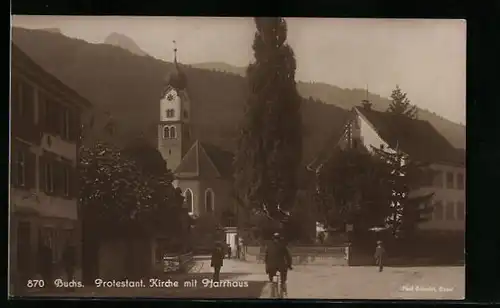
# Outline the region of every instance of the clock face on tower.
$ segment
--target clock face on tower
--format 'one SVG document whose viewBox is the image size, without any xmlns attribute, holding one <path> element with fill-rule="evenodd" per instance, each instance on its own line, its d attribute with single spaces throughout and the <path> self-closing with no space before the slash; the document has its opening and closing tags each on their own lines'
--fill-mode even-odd
<svg viewBox="0 0 500 308">
<path fill-rule="evenodd" d="M 170 91 L 172 92 L 167 93 L 165 98 L 169 101 L 170 101 L 170 102 L 175 100 L 176 96 L 176 95 L 175 91 Z"/>
</svg>

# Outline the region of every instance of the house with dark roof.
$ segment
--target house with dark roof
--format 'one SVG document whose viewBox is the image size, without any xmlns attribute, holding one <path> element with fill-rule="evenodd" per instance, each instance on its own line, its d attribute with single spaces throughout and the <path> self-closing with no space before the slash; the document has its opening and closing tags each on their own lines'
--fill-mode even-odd
<svg viewBox="0 0 500 308">
<path fill-rule="evenodd" d="M 158 128 L 158 150 L 167 163 L 167 168 L 173 171 L 175 179 L 173 184 L 182 190 L 185 197 L 185 204 L 193 218 L 211 218 L 217 226 L 225 227 L 227 235 L 227 242 L 232 246 L 236 245 L 235 232 L 235 210 L 232 195 L 232 171 L 233 153 L 214 145 L 198 140 L 192 135 L 193 130 L 191 116 L 192 103 L 190 99 L 187 78 L 174 57 L 174 69 L 166 80 L 165 88 L 160 99 L 160 114 Z"/>
<path fill-rule="evenodd" d="M 364 147 L 370 151 L 372 147 L 385 149 L 389 151 L 398 149 L 418 161 L 429 163 L 431 168 L 435 170 L 437 175 L 431 183 L 413 193 L 434 192 L 434 208 L 432 219 L 421 224 L 421 229 L 463 231 L 465 227 L 465 149 L 456 149 L 427 121 L 398 116 L 390 113 L 373 110 L 367 103 L 361 107 L 354 107 L 343 131 L 332 136 L 331 141 L 308 166 L 309 171 L 317 172 L 330 158 L 336 147 L 344 148 L 349 147 Z"/>
</svg>

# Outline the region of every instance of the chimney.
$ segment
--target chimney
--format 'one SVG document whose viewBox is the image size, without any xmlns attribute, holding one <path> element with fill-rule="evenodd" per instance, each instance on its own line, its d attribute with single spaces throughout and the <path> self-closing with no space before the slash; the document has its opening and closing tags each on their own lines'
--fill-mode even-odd
<svg viewBox="0 0 500 308">
<path fill-rule="evenodd" d="M 372 104 L 369 100 L 365 99 L 361 101 L 362 108 L 366 110 L 371 110 Z"/>
</svg>

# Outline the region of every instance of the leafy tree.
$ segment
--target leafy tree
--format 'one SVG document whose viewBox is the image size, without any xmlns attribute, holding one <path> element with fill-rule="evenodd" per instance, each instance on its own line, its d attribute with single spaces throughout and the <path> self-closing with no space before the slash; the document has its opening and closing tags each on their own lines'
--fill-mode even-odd
<svg viewBox="0 0 500 308">
<path fill-rule="evenodd" d="M 282 18 L 255 18 L 256 32 L 253 46 L 255 62 L 249 65 L 247 72 L 249 95 L 246 106 L 246 111 L 240 135 L 235 164 L 235 188 L 242 205 L 263 212 L 272 219 L 279 219 L 284 216 L 282 212 L 289 209 L 293 206 L 297 187 L 297 168 L 301 161 L 302 148 L 301 119 L 300 109 L 301 99 L 296 89 L 295 74 L 296 65 L 293 51 L 286 42 L 287 30 L 286 21 Z"/>
<path fill-rule="evenodd" d="M 372 227 L 383 225 L 388 214 L 389 206 L 390 188 L 387 181 L 387 169 L 385 163 L 373 156 L 365 148 L 343 150 L 338 147 L 329 161 L 321 167 L 317 175 L 316 203 L 323 219 L 322 224 L 329 228 L 343 230 L 346 223 L 353 223 L 356 230 L 367 231 Z"/>
<path fill-rule="evenodd" d="M 403 92 L 398 85 L 392 92 L 391 97 L 391 102 L 387 110 L 388 112 L 408 117 L 414 119 L 416 119 L 418 115 L 418 110 L 416 106 L 411 104 L 411 101 L 407 97 L 407 93 Z"/>
<path fill-rule="evenodd" d="M 171 175 L 165 171 L 164 176 L 143 172 L 144 168 L 141 163 L 134 160 L 132 153 L 137 149 L 130 149 L 124 153 L 112 146 L 103 142 L 96 142 L 92 147 L 82 147 L 80 153 L 80 205 L 83 219 L 93 223 L 85 231 L 100 237 L 138 237 L 152 234 L 178 236 L 178 230 L 188 230 L 185 226 L 188 222 L 187 211 L 182 208 L 183 198 L 181 194 L 173 188 Z"/>
<path fill-rule="evenodd" d="M 400 236 L 412 236 L 418 225 L 418 224 L 429 219 L 433 211 L 432 200 L 434 193 L 418 194 L 411 193 L 422 187 L 433 177 L 434 173 L 429 167 L 427 163 L 423 163 L 412 160 L 409 156 L 398 149 L 394 151 L 389 149 L 379 149 L 373 148 L 375 155 L 387 164 L 389 173 L 387 175 L 389 184 L 392 192 L 390 196 L 390 214 L 385 221 L 391 230 L 393 235 Z"/>
</svg>

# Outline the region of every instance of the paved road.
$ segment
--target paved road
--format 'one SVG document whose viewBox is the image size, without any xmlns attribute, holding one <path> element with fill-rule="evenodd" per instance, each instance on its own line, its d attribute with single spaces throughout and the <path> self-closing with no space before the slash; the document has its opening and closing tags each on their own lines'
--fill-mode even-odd
<svg viewBox="0 0 500 308">
<path fill-rule="evenodd" d="M 312 265 L 297 265 L 289 274 L 289 279 L 287 284 L 288 298 L 307 299 L 457 299 L 463 299 L 465 294 L 465 272 L 464 267 L 423 267 L 403 268 L 391 267 L 387 268 L 381 273 L 374 267 L 355 267 Z M 173 281 L 179 281 L 179 287 L 161 288 L 123 288 L 107 289 L 85 288 L 72 293 L 65 293 L 66 296 L 99 297 L 147 297 L 180 298 L 271 298 L 271 287 L 267 282 L 267 278 L 264 271 L 264 265 L 234 260 L 225 260 L 220 279 L 230 281 L 234 286 L 223 285 L 219 286 L 206 284 L 211 277 L 211 270 L 208 258 L 198 258 L 194 273 L 180 276 L 161 277 L 165 280 L 169 278 Z M 186 281 L 196 281 L 196 286 L 184 287 Z M 45 292 L 45 295 L 53 295 Z"/>
</svg>

